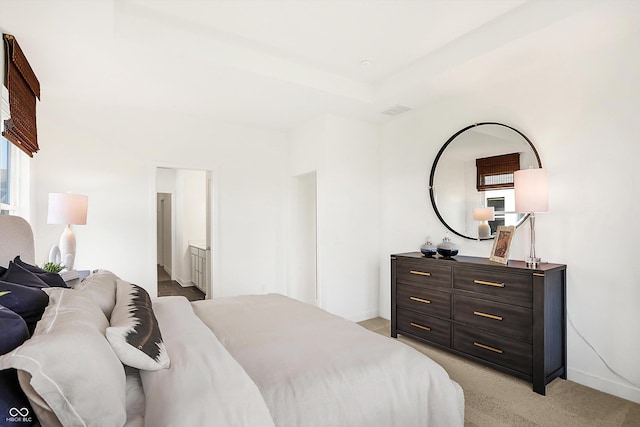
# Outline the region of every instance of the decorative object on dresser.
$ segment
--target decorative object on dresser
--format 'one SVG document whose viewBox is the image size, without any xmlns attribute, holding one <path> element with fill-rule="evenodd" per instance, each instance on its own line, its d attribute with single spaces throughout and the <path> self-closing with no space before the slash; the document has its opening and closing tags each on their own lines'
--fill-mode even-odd
<svg viewBox="0 0 640 427">
<path fill-rule="evenodd" d="M 508 256 L 512 240 L 515 233 L 515 226 L 499 226 L 496 233 L 496 237 L 493 244 L 492 251 L 489 259 L 492 261 L 497 262 L 504 264 L 507 264 L 508 260 Z"/>
<path fill-rule="evenodd" d="M 482 207 L 478 208 L 473 208 L 473 219 L 481 222 L 478 226 L 478 239 L 487 239 L 491 237 L 491 228 L 487 222 L 488 221 L 493 221 L 495 218 L 494 207 Z"/>
<path fill-rule="evenodd" d="M 436 255 L 437 253 L 437 247 L 431 242 L 430 238 L 427 238 L 424 245 L 421 246 L 420 250 L 423 255 L 427 257 L 432 257 Z"/>
<path fill-rule="evenodd" d="M 496 264 L 485 258 L 460 256 L 455 259 L 425 258 L 418 252 L 391 255 L 391 336 L 395 338 L 399 334 L 417 339 L 464 357 L 532 382 L 534 391 L 544 396 L 546 385 L 558 376 L 566 380 L 566 265 L 545 263 L 532 270 L 525 262 L 512 260 L 506 265 Z"/>
<path fill-rule="evenodd" d="M 437 245 L 437 251 L 439 255 L 446 259 L 458 255 L 458 249 L 452 242 L 450 237 L 444 237 L 442 242 Z"/>
<path fill-rule="evenodd" d="M 72 270 L 74 266 L 76 249 L 76 240 L 75 235 L 71 229 L 71 225 L 86 225 L 88 202 L 88 197 L 84 195 L 68 193 L 50 193 L 49 196 L 47 224 L 62 224 L 66 226 L 60 238 L 59 246 L 54 245 L 51 249 L 49 256 L 49 261 L 53 263 L 63 263 L 67 269 Z"/>
<path fill-rule="evenodd" d="M 530 223 L 530 254 L 526 261 L 528 266 L 535 268 L 540 262 L 540 258 L 536 257 L 535 250 L 535 213 L 548 212 L 548 181 L 547 174 L 545 169 L 527 169 L 516 171 L 514 175 L 515 203 L 515 208 L 516 212 L 525 213 L 529 213 Z"/>
</svg>

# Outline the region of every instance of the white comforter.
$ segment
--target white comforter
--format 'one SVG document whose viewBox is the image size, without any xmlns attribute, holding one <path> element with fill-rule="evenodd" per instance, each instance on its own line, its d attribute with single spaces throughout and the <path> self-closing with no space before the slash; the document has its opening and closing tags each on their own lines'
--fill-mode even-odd
<svg viewBox="0 0 640 427">
<path fill-rule="evenodd" d="M 164 297 L 153 300 L 153 307 L 171 362 L 170 368 L 153 371 L 140 371 L 145 397 L 145 426 L 152 427 L 172 426 L 215 427 L 231 426 L 246 427 L 270 427 L 274 425 L 260 393 L 255 385 L 240 366 L 205 325 L 195 316 L 189 302 L 183 297 Z"/>
<path fill-rule="evenodd" d="M 146 398 L 145 426 L 167 426 L 277 426 L 308 427 L 318 426 L 357 427 L 463 426 L 463 397 L 461 389 L 438 364 L 415 350 L 395 340 L 370 332 L 355 324 L 316 308 L 279 295 L 262 295 L 225 298 L 190 303 L 182 297 L 166 297 L 155 299 L 153 305 L 171 361 L 170 369 L 140 372 Z"/>
<path fill-rule="evenodd" d="M 272 294 L 214 299 L 192 303 L 196 315 L 208 325 L 225 347 L 240 364 L 259 388 L 276 425 L 296 427 L 329 426 L 403 427 L 416 426 L 462 426 L 464 405 L 462 391 L 458 384 L 452 381 L 442 367 L 421 353 L 393 339 L 370 332 L 355 324 L 314 307 L 279 295 Z"/>
</svg>

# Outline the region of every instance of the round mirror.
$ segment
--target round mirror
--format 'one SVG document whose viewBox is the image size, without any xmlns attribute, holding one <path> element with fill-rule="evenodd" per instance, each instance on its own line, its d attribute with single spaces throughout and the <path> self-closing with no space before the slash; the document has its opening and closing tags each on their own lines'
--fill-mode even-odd
<svg viewBox="0 0 640 427">
<path fill-rule="evenodd" d="M 507 125 L 491 122 L 484 122 L 471 125 L 457 132 L 442 146 L 435 159 L 431 171 L 429 185 L 430 197 L 435 213 L 444 225 L 455 234 L 468 239 L 481 240 L 492 239 L 499 225 L 511 225 L 520 226 L 528 215 L 516 213 L 513 185 L 513 170 L 542 167 L 537 151 L 529 139 L 519 131 Z"/>
</svg>

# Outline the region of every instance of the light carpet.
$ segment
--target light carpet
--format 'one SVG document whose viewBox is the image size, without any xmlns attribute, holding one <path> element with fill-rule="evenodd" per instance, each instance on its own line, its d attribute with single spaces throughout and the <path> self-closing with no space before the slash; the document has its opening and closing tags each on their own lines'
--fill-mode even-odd
<svg viewBox="0 0 640 427">
<path fill-rule="evenodd" d="M 403 336 L 399 336 L 398 340 L 418 350 L 443 366 L 452 378 L 462 386 L 465 396 L 465 426 L 472 427 L 542 426 L 547 427 L 640 427 L 640 405 L 581 385 L 568 380 L 556 379 L 547 386 L 545 397 L 533 392 L 531 384 L 527 382 Z M 390 321 L 380 318 L 377 318 L 358 323 L 364 327 L 387 337 L 390 335 Z"/>
</svg>

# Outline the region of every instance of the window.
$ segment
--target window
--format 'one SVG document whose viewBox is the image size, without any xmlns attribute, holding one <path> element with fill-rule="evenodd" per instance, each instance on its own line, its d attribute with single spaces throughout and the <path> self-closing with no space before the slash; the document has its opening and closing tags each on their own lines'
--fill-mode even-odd
<svg viewBox="0 0 640 427">
<path fill-rule="evenodd" d="M 494 235 L 497 231 L 497 227 L 505 225 L 505 197 L 487 197 L 486 202 L 486 207 L 494 207 L 494 220 L 488 222 L 491 230 L 491 235 Z"/>
<path fill-rule="evenodd" d="M 36 99 L 40 99 L 40 87 L 39 82 L 24 54 L 14 37 L 8 34 L 3 34 L 5 57 L 4 83 L 8 90 L 9 98 L 9 115 L 3 123 L 2 135 L 31 157 L 39 150 L 37 139 L 36 110 Z"/>
<path fill-rule="evenodd" d="M 519 153 L 513 153 L 498 156 L 476 159 L 477 179 L 477 191 L 483 191 L 497 189 L 514 188 L 514 180 L 513 176 L 514 172 L 520 169 Z"/>
<path fill-rule="evenodd" d="M 25 216 L 26 210 L 24 204 L 27 198 L 21 198 L 20 194 L 28 194 L 28 168 L 27 155 L 4 137 L 0 137 L 0 214 L 6 215 L 8 214 Z M 0 126 L 4 131 L 4 119 L 9 118 L 8 90 L 2 85 L 2 95 L 0 107 Z"/>
</svg>

